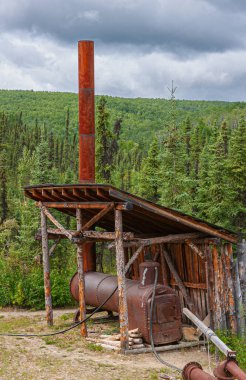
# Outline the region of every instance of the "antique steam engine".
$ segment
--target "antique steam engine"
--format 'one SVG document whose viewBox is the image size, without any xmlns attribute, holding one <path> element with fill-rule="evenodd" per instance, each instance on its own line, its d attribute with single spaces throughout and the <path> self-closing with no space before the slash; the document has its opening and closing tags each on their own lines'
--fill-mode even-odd
<svg viewBox="0 0 246 380">
<path fill-rule="evenodd" d="M 145 342 L 150 343 L 150 329 L 149 325 L 150 319 L 150 304 L 152 296 L 155 271 L 155 267 L 159 267 L 159 263 L 151 261 L 145 261 L 139 265 L 140 273 L 140 281 L 134 280 L 126 279 L 126 287 L 129 328 L 133 329 L 138 327 L 143 336 Z M 155 344 L 159 345 L 178 341 L 182 338 L 181 319 L 181 312 L 179 299 L 172 288 L 158 284 L 156 288 L 153 315 L 153 339 Z M 85 294 L 86 304 L 96 307 L 103 303 L 112 292 L 112 296 L 104 305 L 103 309 L 114 312 L 118 312 L 119 299 L 118 298 L 118 292 L 113 292 L 117 285 L 117 277 L 112 275 L 96 272 L 87 272 L 85 275 Z M 70 284 L 70 291 L 75 300 L 79 300 L 78 289 L 78 274 L 76 273 L 72 278 Z"/>
</svg>

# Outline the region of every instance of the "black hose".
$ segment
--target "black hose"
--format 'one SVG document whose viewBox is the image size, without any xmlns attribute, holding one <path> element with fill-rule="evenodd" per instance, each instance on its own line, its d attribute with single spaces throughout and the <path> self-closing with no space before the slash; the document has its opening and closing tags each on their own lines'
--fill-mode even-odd
<svg viewBox="0 0 246 380">
<path fill-rule="evenodd" d="M 158 269 L 159 268 L 155 267 L 155 278 L 153 288 L 152 296 L 151 300 L 150 315 L 150 334 L 151 346 L 153 353 L 158 361 L 159 361 L 166 366 L 167 366 L 181 373 L 182 373 L 182 369 L 179 368 L 163 360 L 157 352 L 154 345 L 153 334 L 153 309 L 155 300 L 155 296 L 157 284 L 158 276 Z"/>
<path fill-rule="evenodd" d="M 15 333 L 17 334 L 11 333 L 0 333 L 0 336 L 4 336 L 21 337 L 42 337 L 53 336 L 66 333 L 67 332 L 75 328 L 85 322 L 89 320 L 97 311 L 103 307 L 106 303 L 114 294 L 118 288 L 118 285 L 113 291 L 102 304 L 101 304 L 96 308 L 94 309 L 92 313 L 81 321 L 78 322 L 66 329 L 51 333 L 39 334 L 33 334 Z"/>
</svg>

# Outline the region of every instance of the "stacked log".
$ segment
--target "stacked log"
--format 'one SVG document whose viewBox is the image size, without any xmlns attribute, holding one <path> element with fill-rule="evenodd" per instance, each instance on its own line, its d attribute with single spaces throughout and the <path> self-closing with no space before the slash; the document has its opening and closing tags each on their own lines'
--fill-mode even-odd
<svg viewBox="0 0 246 380">
<path fill-rule="evenodd" d="M 143 342 L 143 338 L 141 332 L 140 333 L 138 328 L 130 331 L 129 332 L 129 349 L 137 349 L 144 348 L 145 346 Z"/>
<path fill-rule="evenodd" d="M 105 335 L 101 334 L 98 338 L 87 338 L 88 341 L 93 343 L 104 348 L 118 351 L 121 349 L 120 340 L 120 334 L 109 335 Z M 131 330 L 129 332 L 129 349 L 133 350 L 136 349 L 145 348 L 142 335 L 138 328 L 137 329 Z"/>
</svg>

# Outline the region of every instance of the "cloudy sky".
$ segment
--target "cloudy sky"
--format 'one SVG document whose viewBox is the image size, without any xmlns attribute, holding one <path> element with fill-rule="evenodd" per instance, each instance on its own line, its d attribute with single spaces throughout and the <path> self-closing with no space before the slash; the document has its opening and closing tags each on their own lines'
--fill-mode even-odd
<svg viewBox="0 0 246 380">
<path fill-rule="evenodd" d="M 96 93 L 116 96 L 133 97 L 169 97 L 168 87 L 173 79 L 178 88 L 176 93 L 178 98 L 191 99 L 246 101 L 246 0 L 0 0 L 0 89 L 26 89 L 77 92 L 77 41 L 81 39 L 94 39 L 95 45 Z"/>
</svg>

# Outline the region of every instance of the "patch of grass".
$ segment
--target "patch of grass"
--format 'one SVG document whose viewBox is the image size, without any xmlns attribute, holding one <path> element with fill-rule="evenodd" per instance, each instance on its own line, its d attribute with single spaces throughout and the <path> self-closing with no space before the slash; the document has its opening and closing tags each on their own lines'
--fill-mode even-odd
<svg viewBox="0 0 246 380">
<path fill-rule="evenodd" d="M 64 321 L 71 320 L 72 322 L 73 318 L 73 313 L 66 313 L 68 314 L 64 314 L 60 316 L 60 319 Z"/>
<path fill-rule="evenodd" d="M 103 347 L 99 345 L 93 344 L 95 343 L 88 342 L 86 346 L 86 348 L 87 348 L 92 351 L 99 352 L 99 351 L 103 351 Z"/>
<path fill-rule="evenodd" d="M 115 366 L 109 364 L 103 363 L 98 363 L 98 367 L 103 368 L 115 368 Z"/>
<path fill-rule="evenodd" d="M 151 370 L 149 374 L 149 380 L 158 380 L 159 378 L 158 372 L 155 370 Z"/>
<path fill-rule="evenodd" d="M 3 333 L 21 332 L 24 331 L 24 332 L 28 330 L 28 328 L 31 333 L 33 329 L 32 327 L 33 323 L 33 322 L 31 318 L 21 316 L 23 317 L 16 317 L 4 318 L 0 325 L 0 332 Z"/>
<path fill-rule="evenodd" d="M 66 314 L 63 315 L 61 315 L 60 318 L 61 320 L 65 321 L 71 318 Z"/>
<path fill-rule="evenodd" d="M 242 337 L 240 337 L 226 330 L 220 331 L 222 330 L 220 330 L 216 331 L 216 333 L 219 337 L 231 350 L 236 351 L 237 355 L 237 360 L 240 367 L 242 369 L 246 372 L 246 354 L 245 356 L 246 348 L 246 339 Z M 223 354 L 221 354 L 221 359 L 225 358 Z M 212 350 L 214 351 L 214 346 L 212 346 Z"/>
<path fill-rule="evenodd" d="M 113 325 L 108 326 L 104 331 L 103 329 L 103 334 L 107 335 L 116 334 L 114 333 L 119 334 L 119 323 L 117 322 L 113 323 L 111 324 Z"/>
<path fill-rule="evenodd" d="M 5 317 L 2 315 L 0 315 L 0 319 L 3 319 Z"/>
<path fill-rule="evenodd" d="M 48 345 L 53 345 L 57 343 L 57 340 L 53 339 L 52 339 L 48 337 L 46 338 L 45 336 L 44 340 L 47 346 Z"/>
</svg>

